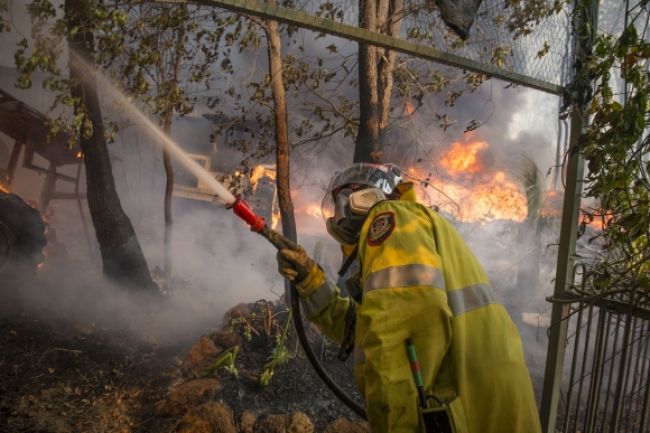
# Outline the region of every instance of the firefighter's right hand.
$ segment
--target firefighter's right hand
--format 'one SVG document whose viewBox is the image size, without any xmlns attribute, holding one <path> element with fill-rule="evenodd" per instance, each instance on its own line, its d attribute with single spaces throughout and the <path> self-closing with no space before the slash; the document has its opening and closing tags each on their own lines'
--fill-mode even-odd
<svg viewBox="0 0 650 433">
<path fill-rule="evenodd" d="M 287 247 L 280 250 L 277 255 L 278 267 L 279 273 L 289 280 L 296 283 L 300 283 L 307 277 L 311 270 L 316 264 L 307 254 L 305 250 L 301 246 L 291 242 Z"/>
</svg>

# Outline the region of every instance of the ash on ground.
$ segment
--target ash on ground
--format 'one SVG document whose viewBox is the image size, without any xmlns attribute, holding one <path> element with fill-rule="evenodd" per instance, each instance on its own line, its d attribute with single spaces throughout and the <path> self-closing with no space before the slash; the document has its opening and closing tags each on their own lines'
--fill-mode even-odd
<svg viewBox="0 0 650 433">
<path fill-rule="evenodd" d="M 93 322 L 87 316 L 80 320 L 56 311 L 44 296 L 41 302 L 25 302 L 24 292 L 40 285 L 53 290 L 38 277 L 22 285 L 0 287 L 0 431 L 9 433 L 28 432 L 169 432 L 192 433 L 228 432 L 361 433 L 368 432 L 368 427 L 333 395 L 312 369 L 297 341 L 286 307 L 281 300 L 236 305 L 202 335 L 162 342 L 151 332 L 132 333 L 106 322 Z M 328 343 L 311 326 L 307 326 L 309 337 L 331 376 L 349 393 L 360 400 L 353 381 L 351 360 L 343 363 L 335 358 L 337 348 Z"/>
</svg>

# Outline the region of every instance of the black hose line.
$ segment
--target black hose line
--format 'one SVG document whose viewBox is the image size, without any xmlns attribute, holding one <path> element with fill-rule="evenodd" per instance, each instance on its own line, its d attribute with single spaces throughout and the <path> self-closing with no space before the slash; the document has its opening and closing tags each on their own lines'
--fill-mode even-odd
<svg viewBox="0 0 650 433">
<path fill-rule="evenodd" d="M 366 414 L 364 409 L 339 387 L 324 369 L 317 357 L 313 351 L 306 335 L 300 312 L 300 306 L 299 295 L 294 283 L 287 280 L 290 287 L 289 294 L 292 316 L 294 325 L 298 339 L 307 357 L 313 368 L 319 376 L 335 395 L 354 412 L 363 419 L 367 419 Z M 293 244 L 296 241 L 288 239 L 266 225 L 257 232 L 264 237 L 279 250 L 290 247 L 289 242 Z"/>
<path fill-rule="evenodd" d="M 365 410 L 333 381 L 323 367 L 311 347 L 306 335 L 300 312 L 300 303 L 298 294 L 294 283 L 291 283 L 290 299 L 292 315 L 294 324 L 299 341 L 313 368 L 323 381 L 338 398 L 344 403 L 354 412 L 363 419 L 367 419 Z"/>
</svg>

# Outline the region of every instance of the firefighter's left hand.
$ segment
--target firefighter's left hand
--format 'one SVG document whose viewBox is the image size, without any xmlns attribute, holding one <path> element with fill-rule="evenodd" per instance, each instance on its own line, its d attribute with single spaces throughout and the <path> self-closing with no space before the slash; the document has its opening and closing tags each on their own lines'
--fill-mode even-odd
<svg viewBox="0 0 650 433">
<path fill-rule="evenodd" d="M 286 246 L 288 247 L 280 250 L 277 255 L 278 267 L 279 273 L 292 282 L 300 283 L 306 278 L 315 263 L 301 246 L 292 242 Z"/>
</svg>

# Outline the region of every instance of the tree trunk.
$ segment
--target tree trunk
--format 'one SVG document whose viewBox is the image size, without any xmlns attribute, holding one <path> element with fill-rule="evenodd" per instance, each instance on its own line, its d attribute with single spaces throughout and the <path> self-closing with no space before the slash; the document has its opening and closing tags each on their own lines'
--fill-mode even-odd
<svg viewBox="0 0 650 433">
<path fill-rule="evenodd" d="M 380 117 L 379 96 L 377 82 L 377 47 L 359 43 L 359 97 L 360 103 L 359 126 L 355 144 L 354 162 L 375 162 L 381 160 L 380 133 Z M 376 0 L 359 0 L 359 27 L 373 31 L 377 31 L 377 7 Z"/>
<path fill-rule="evenodd" d="M 388 124 L 393 83 L 393 75 L 397 57 L 396 52 L 359 43 L 359 97 L 360 103 L 359 126 L 355 144 L 354 162 L 381 162 L 383 155 L 381 141 L 381 134 Z M 399 37 L 400 21 L 396 17 L 396 13 L 402 9 L 404 0 L 359 0 L 359 24 L 362 28 Z"/>
<path fill-rule="evenodd" d="M 277 21 L 268 20 L 266 29 L 268 41 L 268 51 L 272 93 L 274 104 L 276 147 L 276 166 L 277 174 L 276 179 L 283 234 L 290 239 L 296 241 L 297 237 L 296 225 L 290 187 L 290 157 L 288 137 L 287 114 L 287 107 L 286 96 L 282 74 L 281 40 Z M 268 0 L 268 4 L 275 4 L 275 0 Z"/>
<path fill-rule="evenodd" d="M 71 52 L 70 67 L 70 78 L 73 82 L 72 96 L 78 99 L 76 110 L 82 110 L 92 125 L 92 133 L 89 137 L 82 133 L 80 137 L 80 145 L 83 153 L 86 171 L 88 203 L 102 257 L 104 275 L 133 289 L 157 293 L 158 289 L 151 276 L 139 243 L 129 219 L 122 209 L 115 185 L 104 130 L 96 83 L 92 73 L 94 65 L 92 54 L 94 40 L 91 32 L 85 27 L 84 18 L 92 12 L 93 6 L 90 0 L 65 0 L 65 12 L 70 30 L 76 28 L 77 32 L 67 38 Z"/>
<path fill-rule="evenodd" d="M 170 154 L 165 148 L 163 151 L 163 161 L 166 178 L 164 198 L 164 275 L 165 279 L 171 278 L 172 272 L 171 246 L 172 240 L 172 228 L 173 224 L 172 211 L 172 197 L 174 186 L 174 170 Z M 171 113 L 165 116 L 163 123 L 163 130 L 168 136 L 171 135 Z"/>
<path fill-rule="evenodd" d="M 393 84 L 393 74 L 397 61 L 397 54 L 394 50 L 382 49 L 378 48 L 379 52 L 378 65 L 378 86 L 380 118 L 380 135 L 388 125 L 390 114 L 390 106 Z M 382 24 L 381 30 L 391 36 L 400 37 L 400 20 L 397 15 L 403 8 L 403 0 L 381 0 L 381 4 L 379 10 L 379 19 Z"/>
<path fill-rule="evenodd" d="M 166 149 L 163 149 L 163 161 L 166 178 L 164 201 L 164 276 L 166 280 L 170 278 L 172 274 L 172 231 L 173 226 L 172 207 L 172 203 L 174 184 L 175 179 L 174 170 L 170 154 Z M 171 78 L 168 78 L 164 65 L 160 62 L 158 67 L 159 77 L 159 81 L 158 94 L 173 94 L 178 87 L 179 75 L 183 51 L 183 43 L 185 35 L 185 27 L 181 25 L 176 30 L 176 44 L 173 51 Z M 171 136 L 171 130 L 174 111 L 174 105 L 170 101 L 174 102 L 170 95 L 167 99 L 166 105 L 161 117 L 162 119 L 162 128 L 166 135 Z M 180 5 L 178 9 L 187 7 L 184 5 Z M 166 92 L 161 90 L 166 88 Z"/>
</svg>

